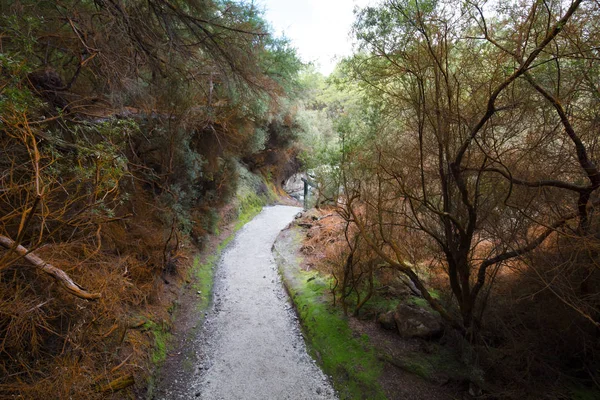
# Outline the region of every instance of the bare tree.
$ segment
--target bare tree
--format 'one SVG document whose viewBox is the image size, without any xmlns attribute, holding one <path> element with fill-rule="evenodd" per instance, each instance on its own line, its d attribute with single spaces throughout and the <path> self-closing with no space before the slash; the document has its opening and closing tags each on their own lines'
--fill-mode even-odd
<svg viewBox="0 0 600 400">
<path fill-rule="evenodd" d="M 367 8 L 360 13 L 355 29 L 360 44 L 368 53 L 354 58 L 351 71 L 377 106 L 376 134 L 371 136 L 366 147 L 346 159 L 344 176 L 346 199 L 344 206 L 346 218 L 355 224 L 364 240 L 388 263 L 409 277 L 436 311 L 461 330 L 471 331 L 478 326 L 485 304 L 481 294 L 503 264 L 532 252 L 554 233 L 578 231 L 583 236 L 589 232 L 600 176 L 590 151 L 595 148 L 595 135 L 577 133 L 586 131 L 585 118 L 579 107 L 590 102 L 590 86 L 577 65 L 595 51 L 592 42 L 583 40 L 585 29 L 597 29 L 589 16 L 598 12 L 596 4 L 533 3 L 526 11 L 515 4 L 498 10 L 492 22 L 485 19 L 486 9 L 469 2 L 460 13 L 450 4 L 419 1 L 413 3 L 391 0 L 376 8 Z M 460 318 L 454 318 L 451 312 L 430 295 L 417 270 L 425 258 L 411 262 L 411 252 L 401 241 L 408 235 L 420 235 L 430 252 L 428 258 L 438 258 L 448 274 L 449 285 L 460 309 Z M 374 166 L 365 167 L 367 157 Z"/>
</svg>

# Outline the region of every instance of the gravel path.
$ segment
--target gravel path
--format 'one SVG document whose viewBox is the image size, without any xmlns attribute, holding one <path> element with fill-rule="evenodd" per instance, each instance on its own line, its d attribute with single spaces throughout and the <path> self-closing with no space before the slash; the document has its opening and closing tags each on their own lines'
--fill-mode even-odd
<svg viewBox="0 0 600 400">
<path fill-rule="evenodd" d="M 217 274 L 214 306 L 207 319 L 206 326 L 202 373 L 189 388 L 194 397 L 207 400 L 211 399 L 336 399 L 335 393 L 326 377 L 307 353 L 295 313 L 283 288 L 271 252 L 272 245 L 277 235 L 301 209 L 287 206 L 275 206 L 266 208 L 237 234 L 235 241 L 224 254 Z"/>
</svg>

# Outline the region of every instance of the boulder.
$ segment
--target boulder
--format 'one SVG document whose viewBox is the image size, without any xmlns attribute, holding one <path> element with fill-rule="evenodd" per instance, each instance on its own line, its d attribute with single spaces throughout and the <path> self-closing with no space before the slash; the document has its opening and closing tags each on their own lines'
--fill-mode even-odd
<svg viewBox="0 0 600 400">
<path fill-rule="evenodd" d="M 395 330 L 397 329 L 396 324 L 394 317 L 395 312 L 394 311 L 390 311 L 388 312 L 379 314 L 377 320 L 381 327 L 388 330 Z"/>
<path fill-rule="evenodd" d="M 399 334 L 404 337 L 428 338 L 438 335 L 442 332 L 442 322 L 440 316 L 436 313 L 427 309 L 414 304 L 400 303 L 394 313 L 394 320 Z"/>
</svg>

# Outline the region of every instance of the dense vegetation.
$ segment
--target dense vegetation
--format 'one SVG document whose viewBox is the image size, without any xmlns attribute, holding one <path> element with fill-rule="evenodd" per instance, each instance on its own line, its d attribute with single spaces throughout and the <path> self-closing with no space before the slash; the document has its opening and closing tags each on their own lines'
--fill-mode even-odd
<svg viewBox="0 0 600 400">
<path fill-rule="evenodd" d="M 599 387 L 600 273 L 598 268 L 599 220 L 597 213 L 600 172 L 597 165 L 600 109 L 598 83 L 599 3 L 588 1 L 478 2 L 453 2 L 418 0 L 389 0 L 357 12 L 353 30 L 356 42 L 356 54 L 342 63 L 329 81 L 328 90 L 340 89 L 336 98 L 320 106 L 328 111 L 339 137 L 332 143 L 339 149 L 336 160 L 323 160 L 331 172 L 325 180 L 338 182 L 342 194 L 336 206 L 346 222 L 346 247 L 332 270 L 338 281 L 337 295 L 345 309 L 357 315 L 365 302 L 392 282 L 390 274 L 410 280 L 409 286 L 463 338 L 464 356 L 485 375 L 471 378 L 495 396 L 522 398 L 526 389 L 536 399 L 540 392 L 570 396 L 590 390 L 597 395 Z"/>
<path fill-rule="evenodd" d="M 291 144 L 299 128 L 292 102 L 286 98 L 298 89 L 296 76 L 301 64 L 285 40 L 272 37 L 260 11 L 253 4 L 216 0 L 180 1 L 92 1 L 82 0 L 52 1 L 1 1 L 0 74 L 0 397 L 12 395 L 43 399 L 50 392 L 57 398 L 106 398 L 109 392 L 137 383 L 136 391 L 142 391 L 152 363 L 164 358 L 167 321 L 164 289 L 184 265 L 190 265 L 190 244 L 201 246 L 217 230 L 223 205 L 233 202 L 235 212 L 256 207 L 267 195 L 269 178 L 278 183 L 294 167 L 297 150 Z M 251 176 L 247 167 L 264 177 L 266 184 Z M 152 358 L 152 346 L 159 346 Z"/>
<path fill-rule="evenodd" d="M 342 62 L 328 79 L 300 63 L 286 40 L 274 38 L 254 3 L 219 0 L 74 0 L 56 1 L 0 1 L 0 396 L 45 397 L 49 391 L 62 398 L 107 398 L 109 392 L 136 384 L 137 393 L 143 389 L 152 359 L 164 358 L 167 321 L 162 300 L 166 285 L 185 263 L 191 246 L 200 246 L 216 231 L 229 203 L 237 210 L 258 207 L 266 194 L 303 165 L 319 188 L 316 205 L 333 204 L 343 220 L 343 246 L 330 250 L 333 299 L 346 313 L 358 315 L 381 291 L 400 281 L 445 320 L 446 333 L 474 373 L 467 378 L 493 397 L 514 398 L 542 396 L 594 398 L 600 389 L 600 273 L 597 262 L 600 245 L 598 141 L 600 125 L 600 4 L 593 0 L 505 1 L 386 0 L 356 12 L 354 28 L 355 54 Z M 159 356 L 150 356 L 152 347 L 160 347 Z"/>
</svg>

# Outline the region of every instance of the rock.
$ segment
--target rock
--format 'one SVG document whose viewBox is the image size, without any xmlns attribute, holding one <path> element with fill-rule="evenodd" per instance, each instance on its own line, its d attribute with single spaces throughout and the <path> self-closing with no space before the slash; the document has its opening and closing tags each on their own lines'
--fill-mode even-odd
<svg viewBox="0 0 600 400">
<path fill-rule="evenodd" d="M 322 393 L 322 389 L 321 387 L 317 387 L 316 392 L 317 394 L 321 394 Z"/>
<path fill-rule="evenodd" d="M 295 219 L 298 219 L 302 217 L 302 212 L 298 212 L 295 216 Z"/>
<path fill-rule="evenodd" d="M 406 284 L 400 280 L 396 280 L 394 283 L 387 288 L 387 293 L 393 297 L 395 298 L 399 298 L 400 299 L 405 298 L 413 294 L 410 289 Z"/>
<path fill-rule="evenodd" d="M 442 324 L 441 319 L 438 314 L 413 304 L 400 303 L 394 313 L 394 318 L 399 334 L 404 337 L 413 337 L 426 338 L 435 336 L 440 334 L 442 330 Z"/>
<path fill-rule="evenodd" d="M 378 316 L 377 321 L 381 326 L 383 328 L 389 330 L 395 330 L 397 329 L 396 324 L 394 317 L 395 311 L 391 311 L 386 313 L 382 313 Z"/>
</svg>

